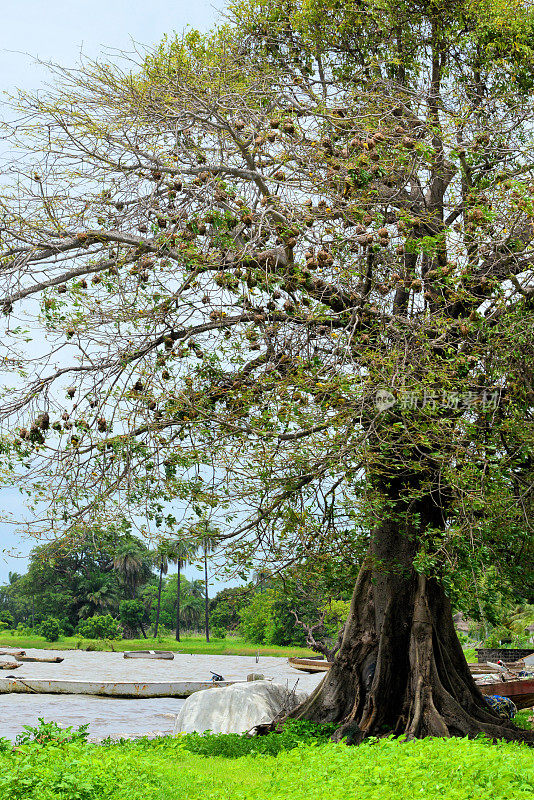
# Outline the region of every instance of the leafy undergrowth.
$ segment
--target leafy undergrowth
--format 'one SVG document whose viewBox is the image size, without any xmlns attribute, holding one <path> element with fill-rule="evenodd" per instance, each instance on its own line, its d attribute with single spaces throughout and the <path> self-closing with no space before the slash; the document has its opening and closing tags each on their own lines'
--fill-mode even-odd
<svg viewBox="0 0 534 800">
<path fill-rule="evenodd" d="M 302 724 L 291 730 L 257 739 L 247 754 L 238 752 L 244 737 L 205 736 L 208 743 L 200 746 L 198 736 L 106 743 L 102 746 L 85 744 L 85 733 L 62 732 L 49 724 L 43 739 L 43 727 L 26 733 L 15 749 L 4 739 L 0 748 L 0 796 L 5 800 L 286 800 L 291 797 L 319 800 L 330 797 L 340 800 L 389 800 L 393 798 L 419 797 L 425 800 L 469 800 L 486 796 L 496 800 L 530 800 L 534 790 L 534 751 L 523 745 L 501 743 L 493 744 L 488 740 L 432 739 L 410 742 L 391 739 L 373 740 L 354 748 L 324 742 L 326 732 Z"/>
</svg>

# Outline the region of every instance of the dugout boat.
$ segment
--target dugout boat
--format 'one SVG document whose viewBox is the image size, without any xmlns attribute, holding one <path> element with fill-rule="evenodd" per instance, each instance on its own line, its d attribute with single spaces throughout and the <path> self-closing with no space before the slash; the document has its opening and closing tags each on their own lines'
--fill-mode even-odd
<svg viewBox="0 0 534 800">
<path fill-rule="evenodd" d="M 486 695 L 497 695 L 507 697 L 512 700 L 519 710 L 530 708 L 534 706 L 534 678 L 525 678 L 522 679 L 500 682 L 487 683 L 478 685 L 481 692 Z"/>
<path fill-rule="evenodd" d="M 310 674 L 328 671 L 331 667 L 332 663 L 325 660 L 310 658 L 288 657 L 288 662 L 293 668 Z"/>
<path fill-rule="evenodd" d="M 141 650 L 140 650 L 138 651 L 125 651 L 123 655 L 124 658 L 132 658 L 153 659 L 174 660 L 174 653 L 170 651 Z"/>
<path fill-rule="evenodd" d="M 86 681 L 80 680 L 29 678 L 14 676 L 0 677 L 0 694 L 12 693 L 86 695 L 109 697 L 136 698 L 147 698 L 170 697 L 185 698 L 196 692 L 206 689 L 217 689 L 232 685 L 237 681 L 197 681 L 137 682 Z"/>
<path fill-rule="evenodd" d="M 64 658 L 59 656 L 53 657 L 38 657 L 23 655 L 15 655 L 15 659 L 20 662 L 37 663 L 62 663 L 64 660 Z"/>
</svg>

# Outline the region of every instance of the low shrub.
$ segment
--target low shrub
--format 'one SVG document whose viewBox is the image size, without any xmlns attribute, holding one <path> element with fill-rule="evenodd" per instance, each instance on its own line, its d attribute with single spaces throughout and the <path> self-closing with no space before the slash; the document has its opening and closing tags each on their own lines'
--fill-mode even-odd
<svg viewBox="0 0 534 800">
<path fill-rule="evenodd" d="M 34 727 L 28 726 L 23 727 L 24 733 L 19 734 L 16 740 L 16 747 L 33 743 L 41 745 L 46 745 L 50 744 L 61 745 L 70 744 L 75 742 L 82 743 L 86 743 L 88 736 L 88 724 L 83 725 L 76 729 L 70 726 L 63 728 L 53 721 L 45 723 L 44 718 L 38 718 L 39 725 Z"/>
<path fill-rule="evenodd" d="M 42 622 L 39 627 L 39 634 L 44 637 L 46 641 L 53 642 L 58 640 L 61 634 L 61 629 L 59 620 L 51 617 Z"/>
<path fill-rule="evenodd" d="M 236 758 L 253 754 L 259 754 L 275 756 L 285 750 L 289 750 L 303 744 L 324 743 L 328 741 L 337 725 L 322 725 L 306 721 L 292 721 L 283 726 L 280 731 L 263 736 L 251 737 L 246 734 L 202 734 L 194 733 L 183 735 L 184 747 L 191 752 L 205 756 L 219 756 L 227 758 Z"/>
<path fill-rule="evenodd" d="M 122 638 L 122 629 L 118 621 L 109 614 L 105 615 L 96 615 L 80 622 L 78 625 L 77 633 L 82 637 L 89 639 L 105 639 L 114 640 Z"/>
</svg>

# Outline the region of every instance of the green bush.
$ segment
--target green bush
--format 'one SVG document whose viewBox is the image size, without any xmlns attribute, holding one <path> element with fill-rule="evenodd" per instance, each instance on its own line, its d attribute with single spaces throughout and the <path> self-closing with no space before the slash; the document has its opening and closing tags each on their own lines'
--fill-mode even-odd
<svg viewBox="0 0 534 800">
<path fill-rule="evenodd" d="M 225 639 L 226 637 L 226 630 L 220 627 L 216 626 L 212 627 L 210 632 L 213 639 Z"/>
<path fill-rule="evenodd" d="M 109 614 L 105 615 L 96 615 L 80 622 L 77 629 L 77 633 L 81 636 L 88 639 L 122 639 L 122 630 L 118 621 Z"/>
<path fill-rule="evenodd" d="M 15 620 L 13 616 L 9 611 L 4 609 L 0 613 L 0 629 L 9 628 L 14 628 Z"/>
<path fill-rule="evenodd" d="M 45 620 L 40 624 L 39 629 L 39 634 L 44 637 L 47 641 L 52 642 L 57 641 L 59 638 L 61 633 L 61 629 L 59 620 L 51 617 Z"/>
<path fill-rule="evenodd" d="M 256 593 L 247 605 L 243 607 L 239 613 L 240 619 L 240 631 L 244 638 L 248 641 L 255 644 L 264 644 L 267 640 L 268 627 L 272 619 L 272 610 L 274 603 L 274 598 L 270 592 Z"/>
<path fill-rule="evenodd" d="M 122 624 L 134 630 L 138 629 L 142 624 L 146 617 L 146 610 L 144 604 L 139 600 L 123 600 L 120 604 L 119 609 L 120 617 Z"/>
<path fill-rule="evenodd" d="M 77 742 L 86 743 L 88 735 L 88 724 L 82 725 L 77 730 L 70 726 L 65 728 L 60 727 L 56 722 L 45 722 L 43 718 L 38 718 L 39 725 L 34 727 L 30 726 L 23 726 L 24 733 L 19 734 L 16 740 L 16 747 L 32 743 L 43 745 L 54 744 L 56 745 Z"/>
</svg>

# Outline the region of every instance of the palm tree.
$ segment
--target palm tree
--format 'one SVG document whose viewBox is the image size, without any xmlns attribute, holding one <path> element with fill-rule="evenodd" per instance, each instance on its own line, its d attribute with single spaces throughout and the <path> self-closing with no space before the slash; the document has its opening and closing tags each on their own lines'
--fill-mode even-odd
<svg viewBox="0 0 534 800">
<path fill-rule="evenodd" d="M 213 552 L 217 546 L 216 533 L 206 528 L 206 535 L 203 536 L 202 543 L 204 571 L 204 579 L 205 627 L 206 642 L 209 642 L 209 603 L 208 580 L 208 553 Z"/>
<path fill-rule="evenodd" d="M 151 566 L 149 553 L 146 547 L 138 540 L 132 537 L 126 537 L 118 543 L 113 560 L 113 566 L 115 570 L 120 576 L 125 586 L 129 587 L 132 599 L 135 599 L 137 588 L 148 580 L 151 574 Z"/>
<path fill-rule="evenodd" d="M 159 577 L 157 603 L 157 607 L 154 634 L 154 638 L 157 638 L 159 625 L 161 603 L 162 583 L 163 575 L 167 574 L 169 562 L 173 560 L 175 552 L 173 549 L 173 544 L 166 540 L 162 540 L 159 544 L 155 551 L 154 558 L 159 567 Z"/>
<path fill-rule="evenodd" d="M 180 615 L 181 611 L 180 602 L 181 578 L 181 569 L 191 560 L 199 546 L 188 540 L 180 538 L 172 543 L 173 558 L 171 560 L 177 564 L 177 590 L 176 613 L 176 641 L 180 641 Z"/>
</svg>

